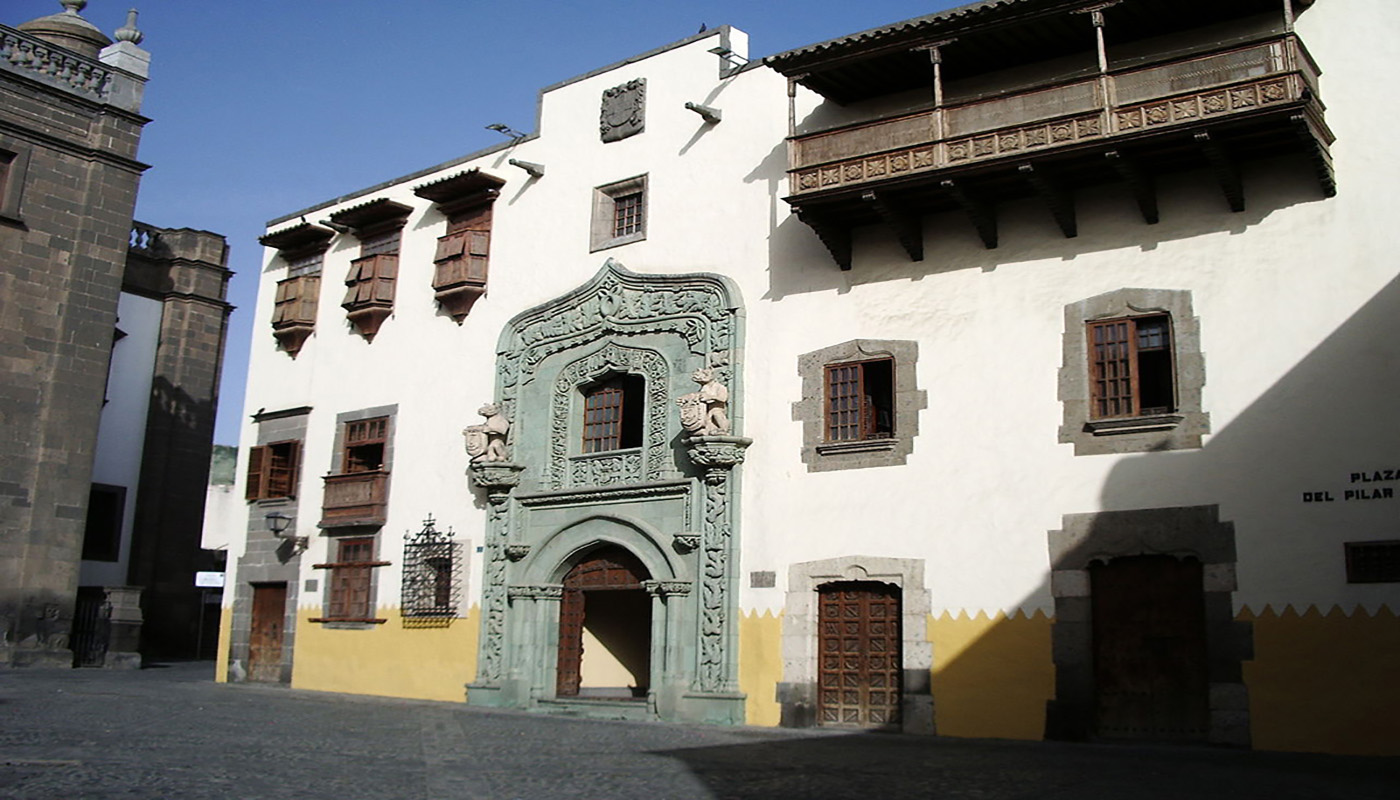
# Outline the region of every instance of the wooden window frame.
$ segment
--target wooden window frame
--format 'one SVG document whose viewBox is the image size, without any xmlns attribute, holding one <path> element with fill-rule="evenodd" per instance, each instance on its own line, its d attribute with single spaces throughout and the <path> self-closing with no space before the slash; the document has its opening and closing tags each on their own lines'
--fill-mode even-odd
<svg viewBox="0 0 1400 800">
<path fill-rule="evenodd" d="M 326 615 L 308 620 L 313 623 L 344 623 L 383 624 L 388 619 L 371 616 L 376 607 L 374 568 L 388 566 L 390 562 L 375 559 L 376 537 L 344 537 L 336 540 L 337 561 L 313 565 L 314 569 L 331 570 L 327 580 Z M 366 548 L 363 553 L 357 553 L 351 548 Z M 357 592 L 362 596 L 358 599 L 353 595 Z"/>
<path fill-rule="evenodd" d="M 823 386 L 824 426 L 824 441 L 829 443 L 869 441 L 896 438 L 894 403 L 894 380 L 896 365 L 893 358 L 881 358 L 825 365 Z M 869 368 L 879 364 L 887 382 L 881 393 L 888 400 L 883 404 L 877 403 L 874 394 L 866 389 L 872 379 Z M 882 410 L 888 417 L 888 424 L 882 424 L 878 418 Z M 856 387 L 853 393 L 843 391 L 841 387 Z M 854 402 L 855 408 L 844 407 L 847 402 Z"/>
<path fill-rule="evenodd" d="M 640 447 L 644 438 L 645 388 L 644 377 L 631 374 L 612 374 L 581 388 L 583 403 L 581 446 L 582 454 L 593 454 Z M 606 402 L 615 397 L 616 403 Z"/>
<path fill-rule="evenodd" d="M 1090 397 L 1090 420 L 1130 419 L 1174 413 L 1178 408 L 1175 351 L 1171 314 L 1150 314 L 1086 322 Z M 1145 381 L 1142 359 L 1143 352 L 1165 352 L 1165 363 L 1154 367 L 1166 373 L 1163 377 L 1170 385 L 1170 401 L 1166 406 L 1142 407 Z M 1141 348 L 1140 326 L 1143 322 L 1164 322 L 1164 345 L 1149 349 Z"/>
<path fill-rule="evenodd" d="M 247 501 L 295 498 L 299 482 L 301 444 L 300 440 L 284 440 L 252 447 L 249 451 L 245 497 Z"/>
<path fill-rule="evenodd" d="M 390 416 L 378 416 L 364 419 L 344 422 L 341 452 L 341 474 L 350 474 L 362 472 L 384 471 L 384 467 L 387 460 L 387 450 L 389 438 Z M 358 449 L 377 445 L 381 448 L 378 466 L 366 466 Z"/>
</svg>

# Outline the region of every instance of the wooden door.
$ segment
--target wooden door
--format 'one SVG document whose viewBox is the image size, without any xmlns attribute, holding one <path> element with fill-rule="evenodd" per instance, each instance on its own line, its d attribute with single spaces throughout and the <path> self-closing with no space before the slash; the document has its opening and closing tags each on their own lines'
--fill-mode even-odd
<svg viewBox="0 0 1400 800">
<path fill-rule="evenodd" d="M 581 672 L 583 649 L 582 640 L 586 614 L 586 591 L 611 590 L 640 590 L 649 574 L 636 556 L 621 547 L 607 546 L 590 552 L 566 574 L 560 608 L 560 625 L 556 685 L 556 696 L 578 696 L 582 677 Z"/>
<path fill-rule="evenodd" d="M 1204 741 L 1208 732 L 1208 684 L 1202 563 L 1163 555 L 1118 558 L 1091 568 L 1092 626 L 1096 699 L 1096 733 L 1102 738 L 1168 741 Z"/>
<path fill-rule="evenodd" d="M 899 726 L 900 720 L 901 684 L 901 636 L 900 589 L 892 585 L 870 582 L 851 582 L 825 585 L 819 588 L 820 630 L 818 644 L 818 718 L 821 725 L 869 728 Z"/>
<path fill-rule="evenodd" d="M 287 587 L 285 583 L 254 585 L 252 616 L 250 634 L 248 679 L 252 681 L 281 682 L 282 649 L 284 628 Z"/>
</svg>

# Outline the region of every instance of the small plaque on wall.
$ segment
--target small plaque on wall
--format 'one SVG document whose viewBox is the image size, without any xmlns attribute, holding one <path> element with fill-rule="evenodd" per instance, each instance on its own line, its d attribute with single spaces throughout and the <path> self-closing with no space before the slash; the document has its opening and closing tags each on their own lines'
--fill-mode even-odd
<svg viewBox="0 0 1400 800">
<path fill-rule="evenodd" d="M 645 123 L 645 79 L 635 79 L 624 84 L 605 90 L 602 96 L 600 129 L 602 142 L 617 141 L 643 132 Z"/>
<path fill-rule="evenodd" d="M 776 584 L 776 573 L 772 571 L 754 571 L 750 573 L 750 588 L 774 588 Z"/>
</svg>

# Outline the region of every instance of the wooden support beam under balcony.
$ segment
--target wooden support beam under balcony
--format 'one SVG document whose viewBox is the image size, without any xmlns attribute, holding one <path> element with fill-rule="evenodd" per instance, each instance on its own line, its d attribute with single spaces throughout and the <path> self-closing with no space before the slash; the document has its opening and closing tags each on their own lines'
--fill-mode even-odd
<svg viewBox="0 0 1400 800">
<path fill-rule="evenodd" d="M 846 271 L 852 268 L 852 245 L 851 230 L 848 224 L 844 224 L 840 221 L 823 219 L 817 213 L 805 212 L 799 209 L 798 217 L 813 230 L 841 270 Z"/>
<path fill-rule="evenodd" d="M 368 471 L 324 476 L 325 486 L 322 517 L 319 528 L 382 526 L 386 520 L 388 472 L 381 470 Z"/>
<path fill-rule="evenodd" d="M 1160 219 L 1154 178 L 1134 159 L 1116 150 L 1105 152 L 1105 157 L 1118 175 L 1128 186 L 1138 205 L 1145 223 L 1152 225 L 1157 224 Z"/>
<path fill-rule="evenodd" d="M 1047 204 L 1057 224 L 1066 238 L 1074 238 L 1078 235 L 1073 194 L 1065 189 L 1061 183 L 1048 175 L 1044 168 L 1037 170 L 1033 164 L 1026 163 L 1018 166 L 1018 170 Z"/>
<path fill-rule="evenodd" d="M 1195 134 L 1194 139 L 1204 155 L 1232 211 L 1237 213 L 1245 210 L 1245 202 L 1242 180 L 1239 167 L 1236 161 L 1217 138 L 1212 137 L 1209 131 L 1202 131 Z"/>
<path fill-rule="evenodd" d="M 923 233 L 919 215 L 911 211 L 901 203 L 885 194 L 867 190 L 861 198 L 870 205 L 893 233 L 912 261 L 918 262 L 923 260 Z"/>
<path fill-rule="evenodd" d="M 986 249 L 995 249 L 998 244 L 997 220 L 995 207 L 970 196 L 959 183 L 951 179 L 946 179 L 940 182 L 940 186 L 967 214 L 983 243 Z"/>
</svg>

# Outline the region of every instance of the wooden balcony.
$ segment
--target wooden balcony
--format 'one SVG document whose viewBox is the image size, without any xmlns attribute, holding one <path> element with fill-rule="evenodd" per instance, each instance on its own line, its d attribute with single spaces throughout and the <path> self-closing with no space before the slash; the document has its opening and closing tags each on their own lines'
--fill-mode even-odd
<svg viewBox="0 0 1400 800">
<path fill-rule="evenodd" d="M 1064 83 L 791 137 L 788 203 L 814 228 L 843 269 L 850 269 L 850 228 L 878 222 L 888 223 L 913 260 L 922 260 L 921 215 L 959 209 L 966 212 L 988 249 L 997 246 L 995 204 L 1011 199 L 1037 195 L 1045 200 L 1065 236 L 1076 236 L 1072 191 L 1085 186 L 1119 181 L 1128 185 L 1147 223 L 1158 221 L 1153 175 L 1205 167 L 1215 174 L 1231 210 L 1243 211 L 1245 201 L 1238 161 L 1302 152 L 1315 172 L 1324 196 L 1336 193 L 1328 147 L 1334 139 L 1324 121 L 1317 86 L 1318 69 L 1295 34 L 1285 34 L 1245 46 L 1108 72 Z"/>
<path fill-rule="evenodd" d="M 325 528 L 364 526 L 380 526 L 386 521 L 388 471 L 370 471 L 324 476 L 325 486 L 323 502 L 323 516 L 318 527 Z"/>
</svg>

